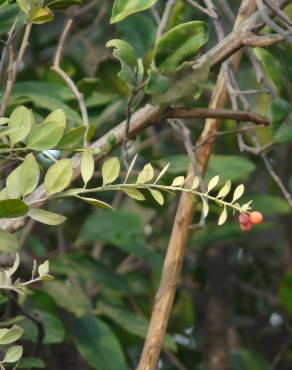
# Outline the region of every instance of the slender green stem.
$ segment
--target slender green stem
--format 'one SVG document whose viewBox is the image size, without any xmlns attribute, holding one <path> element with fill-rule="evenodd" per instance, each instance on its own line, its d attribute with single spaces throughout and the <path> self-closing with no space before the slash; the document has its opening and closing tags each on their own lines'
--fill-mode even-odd
<svg viewBox="0 0 292 370">
<path fill-rule="evenodd" d="M 191 194 L 189 195 L 196 195 L 202 198 L 206 198 L 210 200 L 215 201 L 223 206 L 232 208 L 239 212 L 243 212 L 240 206 L 223 200 L 210 195 L 207 193 L 203 193 L 199 191 L 181 187 L 168 186 L 164 185 L 150 184 L 123 184 L 106 185 L 94 188 L 81 190 L 78 194 L 84 194 L 97 192 L 110 191 L 123 190 L 123 188 L 149 189 L 155 189 L 165 191 L 178 191 Z M 73 194 L 68 194 L 68 195 L 60 193 L 53 198 L 67 197 L 74 196 Z"/>
</svg>

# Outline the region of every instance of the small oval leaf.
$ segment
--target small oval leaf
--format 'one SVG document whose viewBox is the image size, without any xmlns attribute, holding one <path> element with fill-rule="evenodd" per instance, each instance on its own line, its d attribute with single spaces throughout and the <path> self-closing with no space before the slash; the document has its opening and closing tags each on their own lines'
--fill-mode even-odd
<svg viewBox="0 0 292 370">
<path fill-rule="evenodd" d="M 113 157 L 108 159 L 103 163 L 102 169 L 102 173 L 103 185 L 106 185 L 112 183 L 118 178 L 120 171 L 120 163 L 118 158 L 117 157 Z"/>
</svg>

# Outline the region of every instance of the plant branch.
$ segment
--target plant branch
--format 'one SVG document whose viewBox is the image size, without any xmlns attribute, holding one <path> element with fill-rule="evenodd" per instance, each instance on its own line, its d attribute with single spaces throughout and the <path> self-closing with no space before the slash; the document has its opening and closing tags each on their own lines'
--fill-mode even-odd
<svg viewBox="0 0 292 370">
<path fill-rule="evenodd" d="M 51 68 L 54 71 L 62 78 L 73 93 L 75 97 L 78 102 L 82 118 L 82 122 L 86 129 L 84 137 L 84 145 L 87 146 L 87 135 L 89 127 L 89 121 L 88 114 L 83 94 L 79 91 L 76 85 L 66 72 L 62 69 L 60 65 L 62 57 L 64 50 L 65 42 L 72 27 L 73 23 L 73 19 L 71 18 L 66 22 L 55 54 L 53 64 Z"/>
</svg>

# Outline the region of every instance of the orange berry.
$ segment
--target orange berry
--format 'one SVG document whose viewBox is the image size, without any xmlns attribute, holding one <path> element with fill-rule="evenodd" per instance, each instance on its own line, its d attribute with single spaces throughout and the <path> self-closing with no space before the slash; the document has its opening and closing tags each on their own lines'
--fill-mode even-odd
<svg viewBox="0 0 292 370">
<path fill-rule="evenodd" d="M 250 223 L 256 225 L 256 224 L 260 224 L 262 223 L 264 218 L 263 217 L 262 213 L 255 211 L 253 212 L 249 215 L 249 219 Z"/>
<path fill-rule="evenodd" d="M 251 223 L 247 223 L 245 224 L 241 223 L 240 226 L 241 230 L 245 232 L 249 231 L 252 227 L 252 224 Z"/>
<path fill-rule="evenodd" d="M 250 223 L 249 217 L 248 214 L 244 213 L 243 213 L 239 215 L 239 220 L 240 224 L 246 224 Z"/>
</svg>

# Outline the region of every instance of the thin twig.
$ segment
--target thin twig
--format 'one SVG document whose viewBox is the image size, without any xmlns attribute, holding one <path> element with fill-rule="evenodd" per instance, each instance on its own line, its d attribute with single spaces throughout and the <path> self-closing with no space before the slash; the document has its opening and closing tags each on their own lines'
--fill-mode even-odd
<svg viewBox="0 0 292 370">
<path fill-rule="evenodd" d="M 210 17 L 210 18 L 217 19 L 218 19 L 218 14 L 215 12 L 211 12 L 207 9 L 202 6 L 193 0 L 187 0 L 188 4 L 189 3 L 195 8 L 199 10 Z"/>
<path fill-rule="evenodd" d="M 267 12 L 263 0 L 255 0 L 259 11 L 260 11 L 261 16 L 263 21 L 271 28 L 276 32 L 286 38 L 289 43 L 292 44 L 292 37 L 289 35 L 290 31 L 289 33 L 276 24 L 270 17 Z"/>
<path fill-rule="evenodd" d="M 62 56 L 64 51 L 65 42 L 72 27 L 73 23 L 73 19 L 71 18 L 66 22 L 56 51 L 51 69 L 55 71 L 64 81 L 71 90 L 75 97 L 78 102 L 82 118 L 82 122 L 86 129 L 84 137 L 84 145 L 87 146 L 87 136 L 89 128 L 89 121 L 88 114 L 83 94 L 79 91 L 75 83 L 61 67 L 60 65 Z"/>
<path fill-rule="evenodd" d="M 168 21 L 171 14 L 172 9 L 175 3 L 175 0 L 167 0 L 162 17 L 160 23 L 159 23 L 156 35 L 156 41 L 157 43 L 163 34 L 167 26 Z"/>
</svg>

